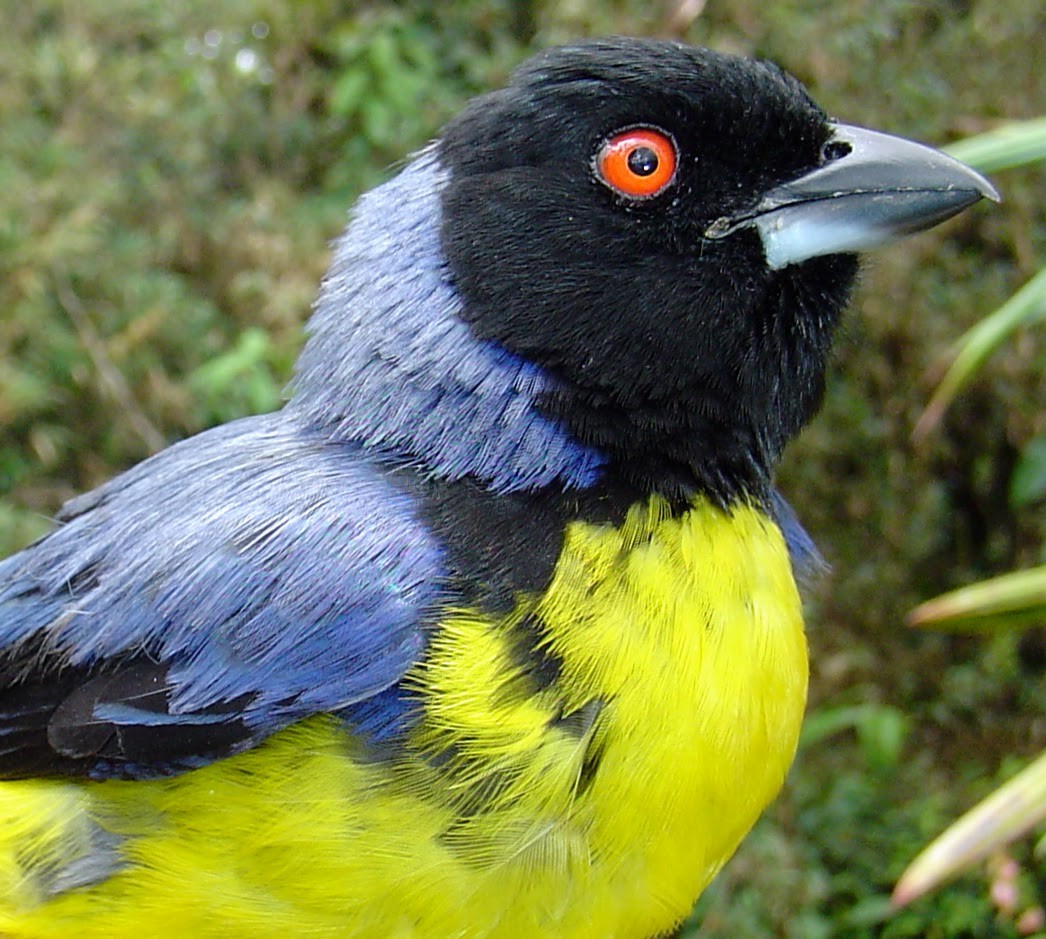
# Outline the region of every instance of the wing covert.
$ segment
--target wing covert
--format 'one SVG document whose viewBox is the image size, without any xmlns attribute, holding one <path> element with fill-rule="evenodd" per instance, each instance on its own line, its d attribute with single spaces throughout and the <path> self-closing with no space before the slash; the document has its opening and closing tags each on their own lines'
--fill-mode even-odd
<svg viewBox="0 0 1046 939">
<path fill-rule="evenodd" d="M 442 549 L 416 513 L 412 498 L 357 447 L 310 438 L 275 414 L 227 424 L 175 445 L 62 508 L 59 529 L 0 564 L 0 776 L 54 774 L 139 777 L 180 771 L 253 745 L 282 726 L 318 712 L 334 711 L 378 694 L 397 682 L 424 649 L 424 615 L 439 604 L 442 578 Z"/>
</svg>

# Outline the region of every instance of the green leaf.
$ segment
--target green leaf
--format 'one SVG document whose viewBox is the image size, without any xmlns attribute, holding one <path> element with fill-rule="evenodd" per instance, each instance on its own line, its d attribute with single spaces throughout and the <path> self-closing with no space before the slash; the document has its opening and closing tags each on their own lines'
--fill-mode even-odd
<svg viewBox="0 0 1046 939">
<path fill-rule="evenodd" d="M 820 708 L 808 715 L 801 732 L 800 747 L 808 748 L 840 733 L 851 730 L 855 732 L 867 762 L 876 769 L 886 769 L 896 765 L 908 734 L 909 722 L 907 716 L 895 708 L 871 703 L 829 708 Z"/>
<path fill-rule="evenodd" d="M 906 620 L 909 625 L 954 631 L 996 631 L 1002 629 L 1019 628 L 1046 622 L 1046 565 L 1014 572 L 976 583 L 942 595 L 924 603 L 909 612 Z"/>
<path fill-rule="evenodd" d="M 895 906 L 904 906 L 1021 836 L 1046 819 L 1046 752 L 1029 766 L 962 817 L 918 855 L 901 876 L 895 888 L 892 899 Z"/>
<path fill-rule="evenodd" d="M 331 89 L 329 100 L 329 106 L 331 113 L 343 117 L 350 116 L 358 112 L 365 97 L 370 91 L 370 76 L 366 71 L 356 66 L 350 66 L 343 71 Z"/>
<path fill-rule="evenodd" d="M 207 420 L 229 420 L 243 413 L 258 413 L 273 410 L 280 404 L 279 388 L 270 372 L 268 360 L 272 352 L 271 340 L 264 330 L 254 327 L 245 330 L 232 348 L 195 369 L 187 378 L 187 388 L 207 407 Z"/>
<path fill-rule="evenodd" d="M 935 426 L 953 399 L 1001 343 L 1018 327 L 1032 324 L 1046 318 L 1046 268 L 1043 268 L 999 308 L 965 333 L 956 343 L 957 354 L 916 425 L 913 436 L 916 440 L 920 439 Z"/>
<path fill-rule="evenodd" d="M 896 766 L 900 758 L 909 730 L 909 718 L 896 708 L 885 706 L 866 707 L 857 726 L 858 738 L 865 757 L 869 764 L 877 769 L 889 769 Z"/>
<path fill-rule="evenodd" d="M 1046 117 L 1006 124 L 986 133 L 959 141 L 943 149 L 955 158 L 983 172 L 994 172 L 1026 165 L 1046 159 Z"/>
<path fill-rule="evenodd" d="M 1046 497 L 1046 435 L 1032 439 L 1026 444 L 1019 457 L 1010 481 L 1009 496 L 1011 505 L 1015 508 L 1022 508 L 1032 504 Z"/>
<path fill-rule="evenodd" d="M 887 920 L 895 910 L 889 896 L 874 894 L 860 900 L 845 914 L 845 922 L 852 928 L 873 926 Z"/>
</svg>

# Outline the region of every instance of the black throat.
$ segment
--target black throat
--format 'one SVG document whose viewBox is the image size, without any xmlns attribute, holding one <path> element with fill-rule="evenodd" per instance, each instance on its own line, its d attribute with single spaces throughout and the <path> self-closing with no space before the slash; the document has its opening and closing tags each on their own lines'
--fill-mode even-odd
<svg viewBox="0 0 1046 939">
<path fill-rule="evenodd" d="M 632 370 L 648 372 L 649 379 L 616 389 L 612 383 L 583 385 L 568 381 L 541 402 L 541 407 L 586 445 L 594 446 L 610 456 L 611 471 L 623 483 L 645 493 L 656 493 L 674 502 L 688 502 L 696 492 L 724 506 L 741 498 L 764 499 L 784 447 L 816 413 L 823 399 L 826 361 L 836 325 L 849 300 L 857 260 L 852 257 L 822 258 L 777 274 L 759 286 L 759 304 L 691 313 L 672 348 L 652 357 L 641 336 L 621 338 Z M 716 337 L 732 335 L 707 324 L 735 318 L 734 346 Z M 747 335 L 737 335 L 737 319 L 747 323 Z"/>
</svg>

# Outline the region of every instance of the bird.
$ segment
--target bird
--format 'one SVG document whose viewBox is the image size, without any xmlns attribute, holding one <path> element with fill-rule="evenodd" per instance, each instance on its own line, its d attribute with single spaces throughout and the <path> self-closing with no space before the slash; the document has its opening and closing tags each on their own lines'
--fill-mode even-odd
<svg viewBox="0 0 1046 939">
<path fill-rule="evenodd" d="M 284 405 L 181 440 L 62 507 L 51 532 L 0 563 L 0 935 L 12 939 L 155 937 L 502 937 L 655 937 L 675 929 L 780 788 L 795 752 L 806 699 L 808 664 L 798 582 L 821 561 L 773 478 L 784 447 L 819 410 L 833 336 L 856 283 L 859 252 L 930 227 L 984 198 L 998 199 L 989 181 L 933 148 L 830 118 L 798 80 L 774 64 L 658 39 L 604 38 L 547 49 L 521 65 L 502 88 L 475 98 L 394 176 L 359 199 L 332 253 Z"/>
</svg>

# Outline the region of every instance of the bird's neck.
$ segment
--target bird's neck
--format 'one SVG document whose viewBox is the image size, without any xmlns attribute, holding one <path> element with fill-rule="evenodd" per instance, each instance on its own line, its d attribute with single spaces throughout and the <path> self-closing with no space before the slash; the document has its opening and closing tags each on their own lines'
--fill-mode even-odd
<svg viewBox="0 0 1046 939">
<path fill-rule="evenodd" d="M 596 441 L 606 460 L 603 475 L 640 496 L 659 496 L 674 505 L 687 506 L 698 496 L 722 507 L 742 502 L 764 500 L 770 489 L 771 481 L 784 441 L 766 434 L 757 422 L 735 413 L 725 420 L 705 407 L 698 391 L 689 396 L 682 392 L 667 400 L 650 400 L 642 407 L 620 405 L 605 396 L 594 396 L 582 390 L 561 387 L 541 401 L 541 410 L 584 441 Z"/>
<path fill-rule="evenodd" d="M 698 403 L 672 399 L 643 408 L 616 406 L 612 400 L 577 392 L 538 366 L 490 341 L 477 338 L 468 325 L 440 246 L 440 199 L 448 174 L 430 148 L 391 181 L 365 195 L 356 206 L 351 223 L 336 244 L 332 265 L 323 283 L 296 371 L 289 414 L 331 441 L 357 443 L 439 479 L 476 481 L 493 492 L 588 490 L 604 486 L 631 491 L 637 499 L 657 494 L 681 505 L 702 494 L 721 505 L 764 495 L 777 449 L 737 422 L 724 423 L 705 415 Z"/>
<path fill-rule="evenodd" d="M 392 180 L 364 196 L 357 205 L 352 222 L 335 247 L 334 261 L 321 289 L 305 347 L 297 363 L 291 413 L 333 440 L 353 441 L 421 468 L 428 474 L 452 480 L 470 478 L 497 492 L 524 491 L 550 486 L 584 489 L 596 481 L 605 458 L 594 449 L 583 446 L 560 425 L 542 413 L 537 404 L 555 385 L 542 370 L 493 343 L 476 339 L 460 315 L 461 305 L 440 250 L 440 195 L 447 176 L 430 148 Z"/>
</svg>

